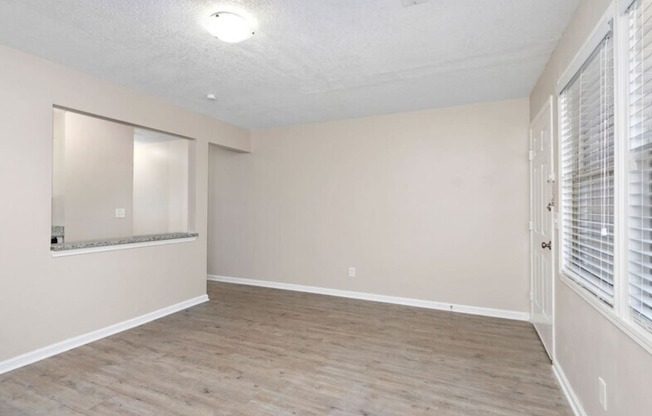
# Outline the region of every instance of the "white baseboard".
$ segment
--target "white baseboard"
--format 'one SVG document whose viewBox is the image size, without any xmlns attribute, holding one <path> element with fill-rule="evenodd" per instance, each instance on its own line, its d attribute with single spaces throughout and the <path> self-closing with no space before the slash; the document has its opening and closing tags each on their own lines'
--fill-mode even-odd
<svg viewBox="0 0 652 416">
<path fill-rule="evenodd" d="M 246 285 L 263 287 L 341 297 L 386 303 L 410 306 L 430 309 L 450 311 L 462 313 L 524 321 L 530 321 L 530 313 L 523 312 L 453 304 L 408 298 L 390 296 L 359 292 L 300 285 L 242 278 L 213 275 L 207 275 L 208 280 L 213 281 Z"/>
<path fill-rule="evenodd" d="M 566 397 L 575 416 L 588 416 L 584 409 L 579 399 L 575 393 L 569 381 L 566 377 L 561 367 L 557 364 L 553 364 L 552 368 L 555 375 L 558 381 L 563 392 Z"/>
<path fill-rule="evenodd" d="M 136 327 L 174 313 L 202 303 L 209 300 L 208 295 L 202 295 L 134 318 L 94 331 L 78 336 L 32 351 L 4 361 L 0 362 L 0 374 L 28 365 L 41 360 L 64 352 L 123 331 Z"/>
</svg>

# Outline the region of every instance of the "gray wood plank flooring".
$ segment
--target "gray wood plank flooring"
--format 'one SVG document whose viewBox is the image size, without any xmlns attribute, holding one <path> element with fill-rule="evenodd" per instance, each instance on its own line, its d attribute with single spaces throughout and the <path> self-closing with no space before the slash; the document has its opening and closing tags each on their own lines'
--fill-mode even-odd
<svg viewBox="0 0 652 416">
<path fill-rule="evenodd" d="M 530 323 L 301 293 L 209 282 L 209 302 L 0 376 L 0 416 L 117 415 L 267 415 L 396 416 L 411 415 L 553 416 L 573 415 L 552 374 L 549 361 Z"/>
</svg>

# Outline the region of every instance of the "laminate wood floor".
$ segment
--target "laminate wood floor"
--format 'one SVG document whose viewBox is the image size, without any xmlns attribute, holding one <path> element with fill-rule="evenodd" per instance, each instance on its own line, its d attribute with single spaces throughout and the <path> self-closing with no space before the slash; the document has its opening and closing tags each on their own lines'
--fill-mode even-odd
<svg viewBox="0 0 652 416">
<path fill-rule="evenodd" d="M 0 416 L 117 415 L 333 415 L 404 416 L 412 415 L 553 416 L 573 415 L 552 375 L 550 363 L 533 329 L 528 323 L 309 294 L 210 282 L 207 287 L 212 301 L 0 376 Z"/>
</svg>

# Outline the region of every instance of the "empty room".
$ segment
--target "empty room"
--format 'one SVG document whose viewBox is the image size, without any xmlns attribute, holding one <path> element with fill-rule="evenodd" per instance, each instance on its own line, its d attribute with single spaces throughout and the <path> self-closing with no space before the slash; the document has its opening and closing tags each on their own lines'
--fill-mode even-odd
<svg viewBox="0 0 652 416">
<path fill-rule="evenodd" d="M 652 0 L 254 0 L 106 1 L 0 0 L 0 416 L 120 415 L 543 416 L 645 416 L 652 410 Z"/>
</svg>

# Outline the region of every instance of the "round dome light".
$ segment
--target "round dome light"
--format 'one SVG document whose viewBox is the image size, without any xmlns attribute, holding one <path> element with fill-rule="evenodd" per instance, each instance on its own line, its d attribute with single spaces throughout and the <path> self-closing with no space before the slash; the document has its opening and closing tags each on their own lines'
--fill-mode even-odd
<svg viewBox="0 0 652 416">
<path fill-rule="evenodd" d="M 229 12 L 217 12 L 210 17 L 207 26 L 208 31 L 217 38 L 228 43 L 236 43 L 247 39 L 254 34 L 252 25 L 243 17 L 235 13 Z"/>
</svg>

